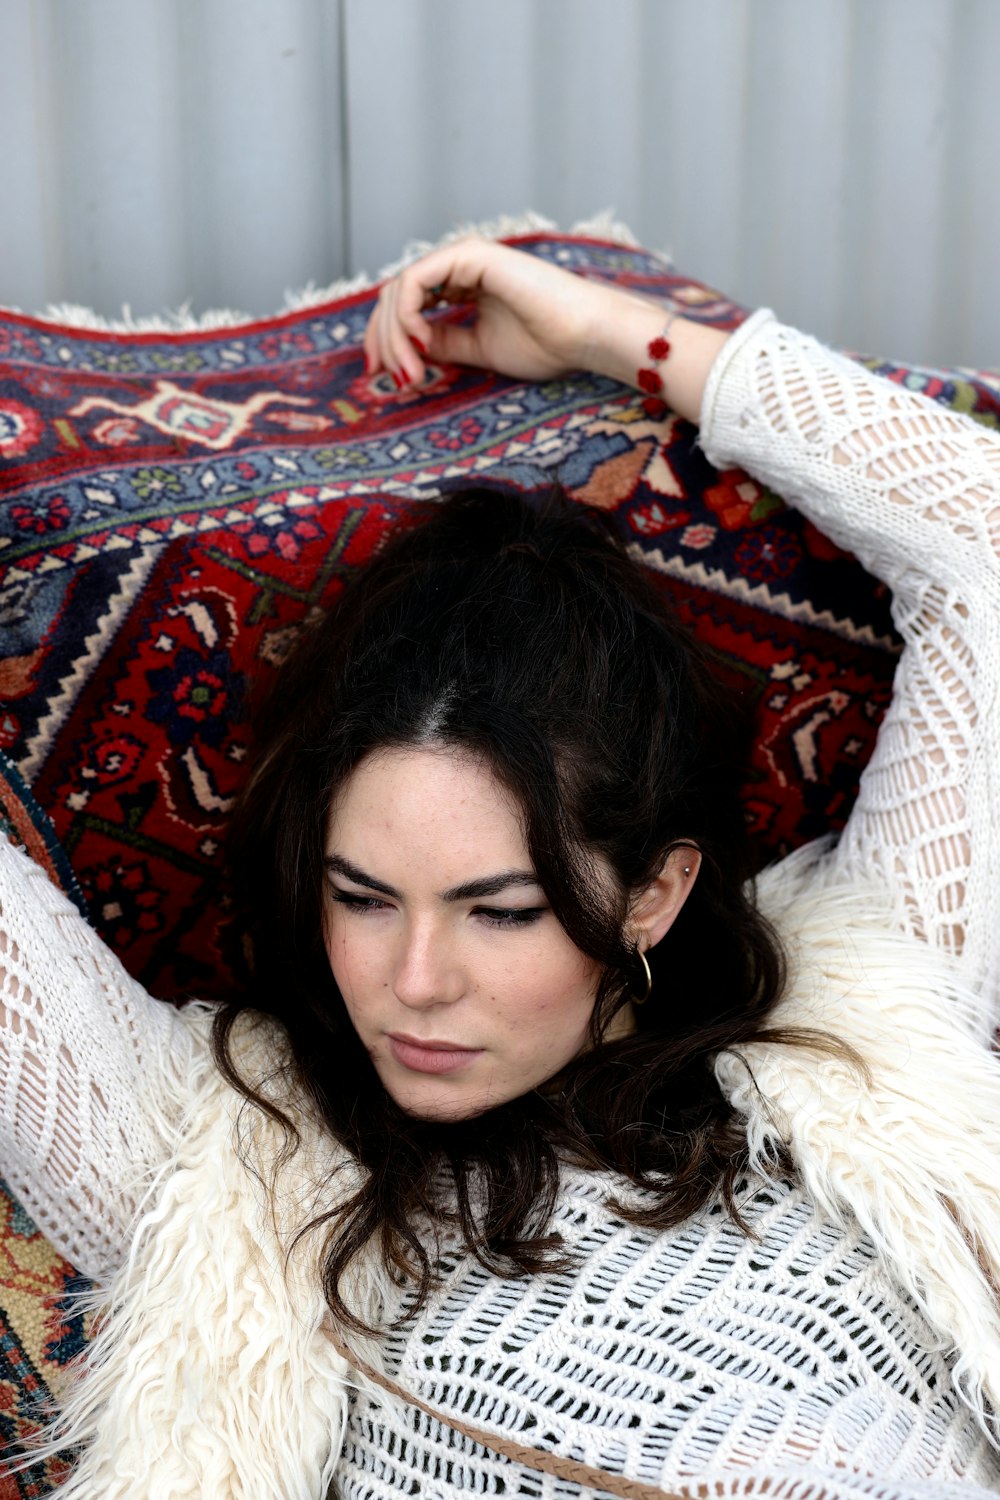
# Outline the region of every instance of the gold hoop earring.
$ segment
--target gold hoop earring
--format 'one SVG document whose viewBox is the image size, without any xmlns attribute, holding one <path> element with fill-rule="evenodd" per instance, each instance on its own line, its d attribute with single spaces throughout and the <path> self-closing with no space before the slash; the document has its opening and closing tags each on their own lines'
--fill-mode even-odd
<svg viewBox="0 0 1000 1500">
<path fill-rule="evenodd" d="M 641 1006 L 648 1000 L 652 989 L 652 974 L 645 953 L 641 948 L 637 948 L 636 953 L 644 971 L 645 983 L 645 989 L 641 996 L 632 995 L 632 1005 Z"/>
</svg>

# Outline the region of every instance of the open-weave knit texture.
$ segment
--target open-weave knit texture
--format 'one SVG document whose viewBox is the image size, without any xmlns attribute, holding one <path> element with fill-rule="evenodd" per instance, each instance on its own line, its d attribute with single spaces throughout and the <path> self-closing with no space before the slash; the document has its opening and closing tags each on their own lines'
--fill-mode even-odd
<svg viewBox="0 0 1000 1500">
<path fill-rule="evenodd" d="M 191 1066 L 182 1084 L 164 1073 L 154 1079 L 163 1107 L 166 1156 L 139 1208 L 125 1262 L 93 1295 L 103 1314 L 86 1353 L 86 1374 L 70 1389 L 42 1457 L 69 1445 L 81 1455 L 60 1492 L 69 1500 L 324 1500 L 337 1465 L 347 1406 L 348 1367 L 327 1332 L 316 1235 L 296 1239 L 292 1230 L 323 1206 L 323 1195 L 351 1191 L 354 1167 L 283 1093 L 279 1096 L 303 1136 L 303 1146 L 276 1176 L 280 1197 L 273 1199 L 269 1190 L 285 1140 L 284 1129 L 262 1111 L 246 1109 L 215 1067 L 210 1046 L 211 1007 L 191 1004 L 177 1019 L 177 1028 L 191 1038 Z M 272 1094 L 283 1039 L 270 1025 L 242 1016 L 233 1035 L 234 1052 L 245 1075 L 265 1095 Z M 379 1318 L 379 1280 L 357 1276 L 354 1303 L 371 1322 Z M 239 1133 L 241 1158 L 233 1148 Z"/>
<path fill-rule="evenodd" d="M 783 1180 L 744 1190 L 743 1207 L 758 1239 L 747 1239 L 715 1204 L 669 1236 L 638 1231 L 608 1209 L 605 1200 L 616 1184 L 591 1174 L 567 1172 L 554 1226 L 580 1264 L 576 1272 L 502 1282 L 461 1257 L 443 1261 L 444 1283 L 424 1315 L 388 1340 L 388 1366 L 393 1378 L 445 1417 L 668 1489 L 696 1481 L 725 1483 L 725 1494 L 755 1495 L 763 1473 L 805 1467 L 823 1474 L 801 1493 L 827 1498 L 859 1493 L 837 1466 L 895 1480 L 871 1492 L 885 1497 L 911 1493 L 906 1482 L 967 1480 L 989 1488 L 1000 1484 L 1000 1460 L 950 1387 L 948 1361 L 914 1308 L 902 1297 L 861 1232 L 825 1224 L 801 1188 Z M 385 1500 L 397 1494 L 578 1495 L 581 1489 L 510 1465 L 413 1408 L 363 1393 L 354 1402 L 338 1476 L 340 1500 Z"/>
<path fill-rule="evenodd" d="M 398 1378 L 438 1410 L 587 1462 L 696 1494 L 811 1500 L 924 1500 L 1000 1490 L 996 1450 L 952 1386 L 954 1352 L 916 1304 L 888 1271 L 876 1200 L 869 1235 L 843 1207 L 843 1183 L 822 1168 L 823 1140 L 800 1181 L 748 1186 L 747 1209 L 760 1238 L 747 1241 L 713 1205 L 671 1235 L 653 1236 L 624 1225 L 606 1206 L 607 1181 L 567 1171 L 554 1225 L 581 1255 L 580 1271 L 507 1283 L 456 1260 L 428 1311 L 389 1340 L 385 1357 Z M 978 1015 L 955 1001 L 957 1031 L 983 1031 L 996 1017 L 999 727 L 992 709 L 1000 675 L 997 623 L 1000 442 L 943 410 L 869 375 L 759 314 L 734 336 L 714 370 L 704 404 L 703 445 L 715 463 L 741 463 L 782 492 L 891 585 L 905 646 L 896 698 L 842 844 L 817 860 L 815 877 L 848 886 L 861 873 L 899 894 L 884 925 L 930 940 L 933 961 L 955 959 L 958 978 L 938 1000 L 945 1012 L 964 982 L 982 996 Z M 185 1077 L 204 1074 L 204 1038 L 125 977 L 74 912 L 10 851 L 4 851 L 0 1012 L 8 1057 L 0 1081 L 0 1120 L 17 1147 L 15 1187 L 55 1241 L 90 1271 L 123 1260 L 141 1172 L 164 1162 L 185 1106 Z M 565 1498 L 582 1492 L 571 1483 L 514 1469 L 425 1415 L 364 1393 L 355 1399 L 335 1480 L 341 1497 L 515 1493 Z M 246 1462 L 266 1464 L 247 1431 Z M 158 1376 L 146 1363 L 130 1375 L 140 1382 Z M 963 1174 L 960 1150 L 941 1169 Z M 285 1493 L 307 1493 L 289 1472 Z M 816 1205 L 841 1207 L 835 1224 Z"/>
<path fill-rule="evenodd" d="M 326 1311 L 314 1262 L 282 1269 L 289 1231 L 337 1189 L 336 1150 L 301 1115 L 304 1148 L 279 1175 L 275 1213 L 262 1197 L 281 1133 L 251 1110 L 243 1134 L 259 1174 L 246 1174 L 231 1147 L 236 1099 L 211 1065 L 205 1008 L 189 1008 L 175 1024 L 192 1038 L 191 1068 L 182 1085 L 172 1064 L 148 1076 L 170 1154 L 107 1296 L 110 1312 L 90 1353 L 90 1372 L 67 1402 L 62 1432 L 86 1448 L 68 1491 L 79 1500 L 177 1500 L 218 1494 L 320 1497 L 332 1475 L 339 1497 L 518 1493 L 565 1497 L 602 1492 L 577 1478 L 581 1464 L 648 1485 L 739 1495 L 765 1494 L 765 1477 L 813 1500 L 948 1494 L 953 1481 L 1000 1486 L 1000 1457 L 957 1389 L 947 1314 L 933 1327 L 894 1273 L 896 1260 L 926 1285 L 951 1222 L 945 1200 L 986 1221 L 963 1155 L 963 1075 L 947 1068 L 946 1050 L 977 1045 L 940 997 L 956 990 L 948 960 L 887 926 L 879 890 L 813 873 L 804 854 L 767 895 L 796 951 L 796 974 L 785 1006 L 791 1023 L 845 1010 L 843 1031 L 872 1069 L 871 1102 L 858 1081 L 815 1070 L 808 1107 L 793 1112 L 805 1182 L 747 1180 L 741 1203 L 756 1236 L 748 1240 L 714 1203 L 671 1234 L 638 1231 L 607 1204 L 621 1185 L 610 1177 L 566 1170 L 553 1225 L 577 1260 L 571 1272 L 508 1280 L 491 1275 L 453 1247 L 443 1246 L 440 1285 L 428 1309 L 360 1356 L 378 1362 L 435 1415 L 362 1388 L 346 1407 L 343 1364 L 323 1329 Z M 920 1069 L 938 1068 L 939 1127 L 906 1138 L 903 1183 L 893 1145 L 877 1136 L 886 1106 L 883 1075 L 900 1005 L 907 1007 L 908 1047 Z M 879 1217 L 911 1179 L 940 1188 L 919 1204 L 919 1232 Z M 841 1204 L 852 1201 L 835 1154 L 867 1173 L 868 1234 Z M 955 1298 L 975 1312 L 979 1270 L 972 1250 L 949 1264 Z M 405 1294 L 368 1268 L 368 1306 L 381 1302 L 381 1322 L 406 1311 Z M 992 1374 L 1000 1367 L 1000 1339 L 986 1316 L 968 1353 Z M 760 1138 L 771 1111 L 750 1091 L 750 1139 Z M 502 1450 L 511 1444 L 555 1460 L 562 1476 Z M 754 1063 L 782 1078 L 781 1050 Z M 496 1443 L 455 1430 L 482 1428 Z M 864 1480 L 892 1477 L 866 1491 Z"/>
<path fill-rule="evenodd" d="M 102 1275 L 120 1262 L 144 1177 L 165 1158 L 171 1129 L 183 1108 L 185 1083 L 190 1073 L 190 1039 L 171 1008 L 151 1000 L 66 897 L 31 860 L 0 836 L 0 1019 L 4 1043 L 0 1050 L 0 1104 L 4 1141 L 4 1176 L 37 1224 L 70 1261 L 90 1275 Z"/>
<path fill-rule="evenodd" d="M 831 538 L 852 552 L 892 589 L 893 618 L 907 646 L 895 674 L 894 696 L 836 858 L 847 870 L 880 874 L 894 894 L 898 924 L 959 958 L 964 980 L 982 994 L 980 1029 L 987 1036 L 996 1025 L 1000 1000 L 1000 841 L 997 824 L 1000 789 L 1000 716 L 994 711 L 1000 687 L 1000 439 L 900 387 L 872 380 L 858 366 L 760 312 L 734 334 L 713 371 L 703 406 L 702 443 L 715 465 L 739 462 L 805 512 Z"/>
</svg>

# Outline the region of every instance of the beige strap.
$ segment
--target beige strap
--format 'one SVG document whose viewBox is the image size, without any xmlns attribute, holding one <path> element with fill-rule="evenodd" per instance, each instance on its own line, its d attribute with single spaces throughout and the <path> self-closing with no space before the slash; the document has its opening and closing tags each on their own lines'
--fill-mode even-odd
<svg viewBox="0 0 1000 1500">
<path fill-rule="evenodd" d="M 691 1491 L 683 1495 L 606 1471 L 588 1464 L 505 1439 L 500 1436 L 445 1416 L 354 1355 L 332 1332 L 327 1333 L 342 1358 L 365 1377 L 403 1401 L 489 1450 L 526 1467 L 545 1472 L 596 1490 L 602 1490 L 624 1500 L 691 1500 Z"/>
</svg>

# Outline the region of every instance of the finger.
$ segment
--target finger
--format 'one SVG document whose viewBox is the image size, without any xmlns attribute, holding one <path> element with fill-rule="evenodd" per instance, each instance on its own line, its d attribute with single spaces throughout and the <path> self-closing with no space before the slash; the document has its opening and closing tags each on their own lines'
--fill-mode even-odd
<svg viewBox="0 0 1000 1500">
<path fill-rule="evenodd" d="M 483 352 L 476 327 L 463 326 L 445 321 L 435 321 L 432 326 L 430 352 L 433 359 L 448 363 L 464 364 L 482 368 L 490 365 Z"/>
<path fill-rule="evenodd" d="M 395 343 L 402 367 L 407 373 L 420 379 L 424 378 L 426 361 L 430 358 L 463 363 L 481 363 L 481 356 L 477 359 L 470 358 L 477 350 L 476 342 L 467 328 L 457 338 L 450 322 L 425 317 L 427 311 L 440 305 L 463 306 L 476 302 L 478 293 L 478 275 L 465 274 L 457 265 L 453 251 L 447 249 L 426 258 L 402 274 L 394 303 L 394 313 L 399 330 L 405 335 L 410 347 Z M 435 274 L 445 279 L 427 285 Z M 415 369 L 414 348 L 419 358 Z"/>
<path fill-rule="evenodd" d="M 377 331 L 380 367 L 390 375 L 399 388 L 408 382 L 401 368 L 400 350 L 398 344 L 396 303 L 398 299 L 398 280 L 394 278 L 383 287 L 379 300 L 379 314 Z"/>
<path fill-rule="evenodd" d="M 366 334 L 366 350 L 370 352 L 369 374 L 375 374 L 381 369 L 391 376 L 398 390 L 424 379 L 423 359 L 418 354 L 411 337 L 411 332 L 403 327 L 399 317 L 399 281 L 394 279 L 383 286 Z M 413 329 L 418 342 L 426 345 L 426 339 L 420 339 L 423 328 L 423 320 L 419 320 Z"/>
<path fill-rule="evenodd" d="M 475 299 L 482 277 L 483 242 L 465 239 L 430 252 L 401 272 L 399 279 L 400 314 L 405 317 L 443 300 L 453 304 Z"/>
<path fill-rule="evenodd" d="M 391 372 L 398 382 L 410 383 L 424 378 L 426 359 L 433 350 L 434 357 L 467 360 L 475 351 L 475 344 L 466 338 L 455 340 L 446 335 L 448 350 L 461 350 L 453 354 L 442 352 L 437 328 L 444 326 L 424 318 L 425 311 L 441 302 L 458 305 L 476 300 L 484 268 L 491 247 L 485 242 L 469 238 L 431 252 L 405 269 L 382 289 L 379 301 L 375 335 L 382 367 Z"/>
<path fill-rule="evenodd" d="M 409 341 L 416 349 L 422 361 L 426 361 L 429 355 L 433 334 L 432 330 L 433 326 L 421 313 L 401 313 L 399 317 L 400 327 Z"/>
<path fill-rule="evenodd" d="M 372 354 L 371 373 L 376 373 L 381 370 L 391 371 L 392 356 L 390 334 L 393 317 L 393 304 L 395 293 L 394 282 L 390 281 L 382 285 L 366 338 L 366 348 L 370 349 Z"/>
<path fill-rule="evenodd" d="M 379 362 L 382 368 L 392 373 L 391 327 L 393 316 L 393 306 L 395 295 L 395 281 L 393 280 L 383 286 L 379 299 L 378 340 Z"/>
<path fill-rule="evenodd" d="M 423 362 L 413 343 L 409 332 L 401 317 L 402 289 L 398 280 L 387 289 L 381 325 L 381 342 L 385 366 L 392 374 L 398 385 L 403 385 L 420 382 L 424 374 Z"/>
<path fill-rule="evenodd" d="M 376 373 L 381 367 L 381 357 L 379 342 L 380 301 L 377 300 L 369 316 L 362 344 L 366 374 L 371 375 Z"/>
</svg>

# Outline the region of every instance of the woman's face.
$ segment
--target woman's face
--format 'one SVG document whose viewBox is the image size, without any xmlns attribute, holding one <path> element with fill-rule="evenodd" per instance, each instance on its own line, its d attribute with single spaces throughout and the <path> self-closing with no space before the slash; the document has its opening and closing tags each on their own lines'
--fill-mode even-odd
<svg viewBox="0 0 1000 1500">
<path fill-rule="evenodd" d="M 586 1047 L 600 967 L 576 948 L 552 912 L 535 877 L 518 816 L 492 775 L 473 757 L 441 748 L 404 748 L 376 752 L 360 764 L 343 789 L 328 826 L 325 936 L 330 964 L 354 1026 L 389 1094 L 407 1113 L 441 1121 L 468 1118 L 528 1092 L 550 1079 Z"/>
</svg>

